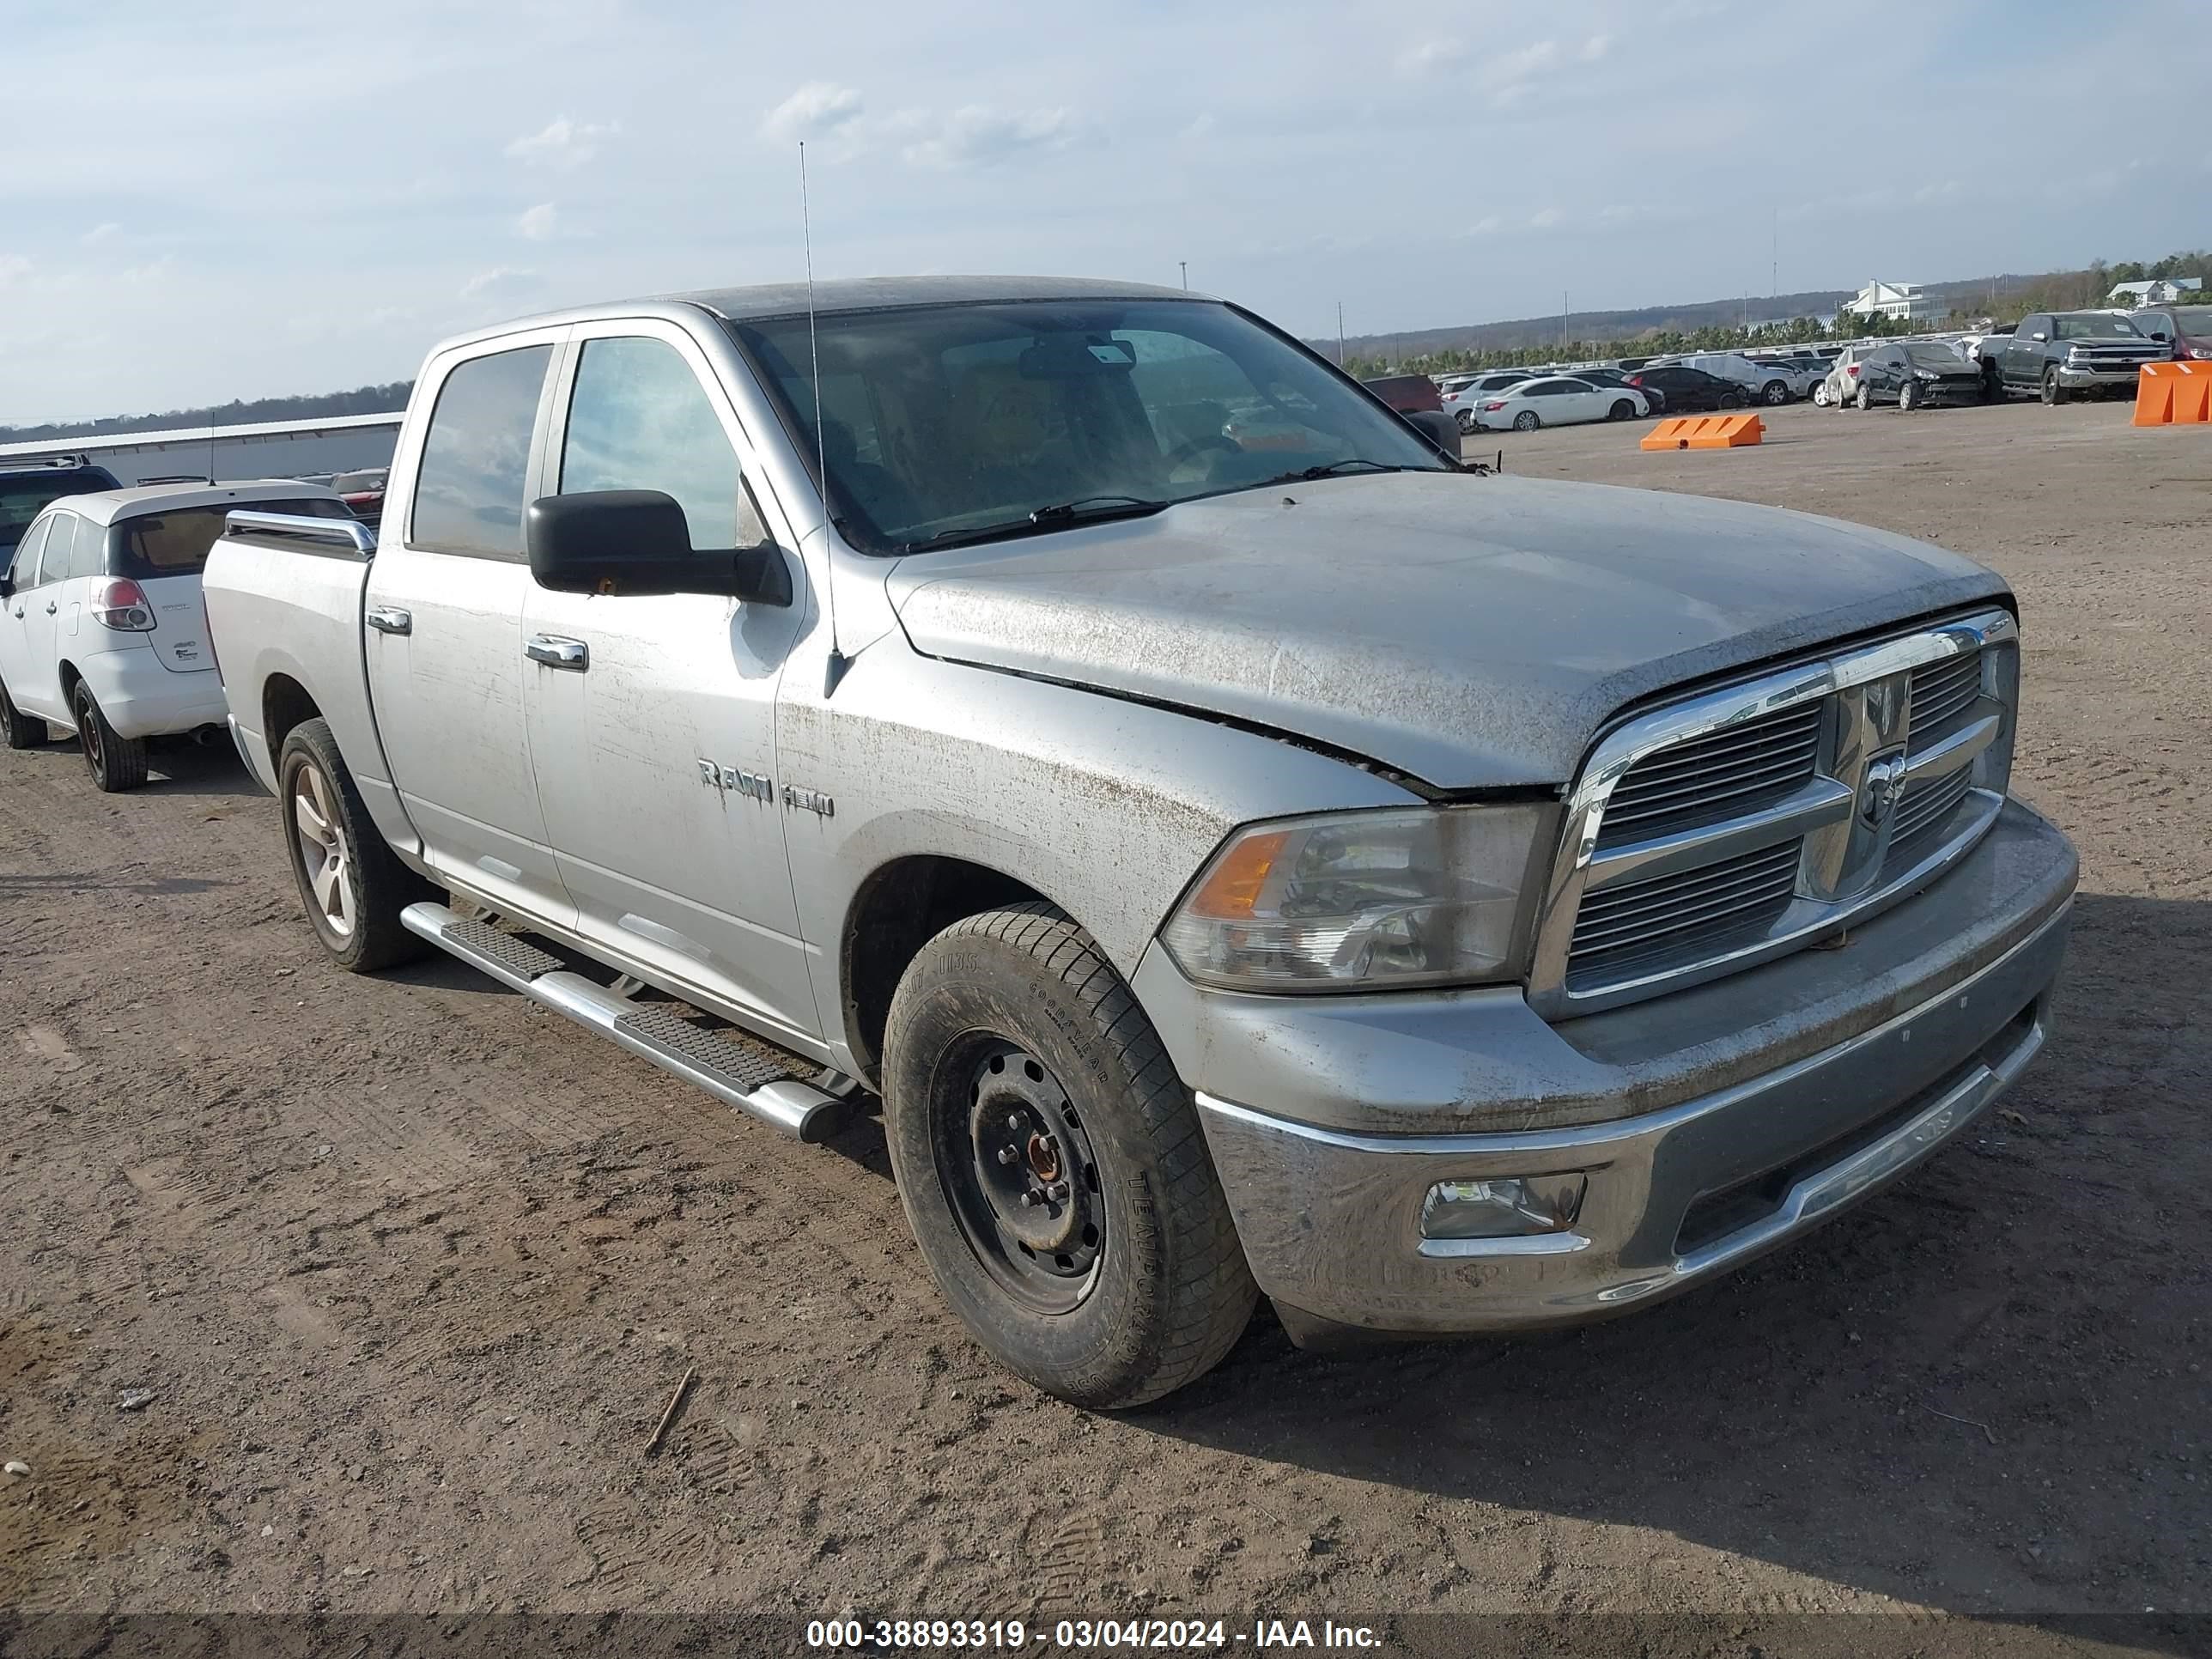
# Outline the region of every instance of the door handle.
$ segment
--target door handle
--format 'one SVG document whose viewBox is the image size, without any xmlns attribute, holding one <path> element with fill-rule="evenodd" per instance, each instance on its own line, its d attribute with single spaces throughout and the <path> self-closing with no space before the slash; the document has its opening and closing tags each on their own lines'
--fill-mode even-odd
<svg viewBox="0 0 2212 1659">
<path fill-rule="evenodd" d="M 369 627 L 386 633 L 404 635 L 411 634 L 411 613 L 404 609 L 380 605 L 370 607 L 366 613 L 366 620 Z"/>
<path fill-rule="evenodd" d="M 541 635 L 531 638 L 526 644 L 526 654 L 532 659 L 554 668 L 580 672 L 587 670 L 589 662 L 588 646 L 583 641 L 569 638 Z"/>
<path fill-rule="evenodd" d="M 46 613 L 51 616 L 57 614 L 57 606 L 55 603 L 50 601 L 45 608 Z"/>
</svg>

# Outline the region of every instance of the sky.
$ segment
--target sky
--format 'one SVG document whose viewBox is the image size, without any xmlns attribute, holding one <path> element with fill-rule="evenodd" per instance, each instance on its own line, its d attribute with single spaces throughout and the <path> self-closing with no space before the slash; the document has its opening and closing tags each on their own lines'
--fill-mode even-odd
<svg viewBox="0 0 2212 1659">
<path fill-rule="evenodd" d="M 713 0 L 109 1 L 79 6 L 0 3 L 0 424 L 84 418 L 405 379 L 445 334 L 562 304 L 803 276 L 798 144 L 805 140 L 817 276 L 961 271 L 1086 275 L 1178 283 L 1233 298 L 1311 337 L 1408 328 L 1600 308 L 2076 266 L 2212 243 L 2212 145 L 2200 116 L 2212 71 L 2209 0 L 2133 0 L 2126 8 L 2053 0 L 1116 0 L 770 5 Z"/>
</svg>

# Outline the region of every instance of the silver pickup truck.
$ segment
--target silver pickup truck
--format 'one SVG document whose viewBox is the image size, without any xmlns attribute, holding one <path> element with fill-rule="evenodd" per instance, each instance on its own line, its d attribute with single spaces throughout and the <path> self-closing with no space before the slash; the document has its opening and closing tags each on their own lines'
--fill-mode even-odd
<svg viewBox="0 0 2212 1659">
<path fill-rule="evenodd" d="M 921 1258 L 979 1340 L 1041 1389 L 1102 1407 L 1156 1399 L 1218 1361 L 1265 1292 L 1297 1341 L 1529 1328 L 1622 1312 L 1713 1277 L 1876 1190 L 1969 1127 L 2041 1048 L 2077 866 L 2063 836 L 2010 796 L 2020 635 L 2005 584 L 1967 559 L 1869 528 L 1711 499 L 1496 477 L 1464 466 L 1292 338 L 1232 304 L 1114 283 L 935 278 L 705 292 L 538 317 L 447 342 L 426 360 L 400 434 L 379 539 L 356 525 L 239 513 L 204 582 L 239 750 L 275 794 L 309 920 L 340 964 L 368 971 L 433 945 L 804 1141 L 875 1103 Z"/>
</svg>

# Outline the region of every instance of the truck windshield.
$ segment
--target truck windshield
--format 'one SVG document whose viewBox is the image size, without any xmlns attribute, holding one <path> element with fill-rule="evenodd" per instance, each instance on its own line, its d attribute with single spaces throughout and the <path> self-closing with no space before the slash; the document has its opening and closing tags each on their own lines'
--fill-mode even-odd
<svg viewBox="0 0 2212 1659">
<path fill-rule="evenodd" d="M 2062 339 L 2085 339 L 2103 338 L 2136 339 L 2143 337 L 2129 319 L 2115 315 L 2092 313 L 2071 315 L 2056 319 L 2056 337 Z"/>
<path fill-rule="evenodd" d="M 730 325 L 777 396 L 787 429 L 813 469 L 819 445 L 830 510 L 847 541 L 868 551 L 890 554 L 1058 528 L 1109 507 L 1115 517 L 1318 472 L 1444 469 L 1446 465 L 1419 436 L 1309 356 L 1224 305 L 1206 301 L 1016 301 L 822 314 L 813 349 L 805 315 Z M 817 434 L 813 350 L 819 349 L 821 430 Z"/>
</svg>

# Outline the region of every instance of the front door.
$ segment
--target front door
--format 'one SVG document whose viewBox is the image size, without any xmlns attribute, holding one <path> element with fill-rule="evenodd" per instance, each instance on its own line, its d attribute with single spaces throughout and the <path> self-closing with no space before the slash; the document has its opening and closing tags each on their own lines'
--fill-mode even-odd
<svg viewBox="0 0 2212 1659">
<path fill-rule="evenodd" d="M 523 610 L 532 583 L 523 555 L 522 518 L 534 482 L 533 445 L 546 405 L 560 330 L 517 336 L 434 363 L 426 377 L 437 399 L 410 477 L 394 474 L 395 495 L 382 520 L 386 534 L 371 562 L 366 596 L 365 647 L 373 706 L 396 787 L 433 867 L 503 908 L 566 927 L 574 920 L 549 845 L 526 732 L 524 693 L 532 665 L 523 655 Z"/>
<path fill-rule="evenodd" d="M 648 969 L 712 994 L 760 1025 L 815 1036 L 818 1027 L 789 873 L 775 738 L 775 700 L 785 658 L 801 625 L 805 577 L 791 560 L 799 604 L 775 607 L 698 593 L 639 598 L 530 591 L 525 615 L 526 648 L 537 653 L 524 687 L 539 798 L 580 931 Z M 666 492 L 684 507 L 695 550 L 727 550 L 773 538 L 790 546 L 787 527 L 766 524 L 747 477 L 750 446 L 706 357 L 678 326 L 642 319 L 580 325 L 554 424 L 558 462 L 547 467 L 546 494 L 644 489 Z"/>
</svg>

